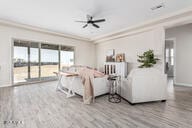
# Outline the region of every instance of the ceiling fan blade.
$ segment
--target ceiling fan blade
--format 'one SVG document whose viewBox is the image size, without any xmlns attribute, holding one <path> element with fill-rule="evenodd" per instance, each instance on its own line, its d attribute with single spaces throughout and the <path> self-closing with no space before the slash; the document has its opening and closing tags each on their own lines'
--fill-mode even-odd
<svg viewBox="0 0 192 128">
<path fill-rule="evenodd" d="M 96 20 L 92 21 L 95 23 L 104 22 L 107 20 L 103 19 L 98 19 L 100 20 Z"/>
<path fill-rule="evenodd" d="M 86 21 L 76 21 L 74 22 L 86 23 L 88 22 Z"/>
<path fill-rule="evenodd" d="M 84 28 L 88 26 L 88 24 L 86 24 L 82 27 Z"/>
<path fill-rule="evenodd" d="M 93 26 L 97 28 L 101 28 L 99 26 L 93 23 L 92 24 Z"/>
</svg>

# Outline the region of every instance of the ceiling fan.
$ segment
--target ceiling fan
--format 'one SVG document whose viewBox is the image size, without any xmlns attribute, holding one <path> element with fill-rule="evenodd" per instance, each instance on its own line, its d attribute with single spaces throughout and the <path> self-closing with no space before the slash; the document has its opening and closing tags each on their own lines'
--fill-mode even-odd
<svg viewBox="0 0 192 128">
<path fill-rule="evenodd" d="M 94 23 L 106 22 L 105 21 L 105 19 L 103 19 L 93 20 L 93 17 L 89 15 L 85 16 L 87 17 L 87 21 L 77 21 L 75 22 L 86 23 L 83 27 L 84 28 L 85 28 L 90 24 L 92 24 L 94 27 L 99 28 L 101 27 Z"/>
</svg>

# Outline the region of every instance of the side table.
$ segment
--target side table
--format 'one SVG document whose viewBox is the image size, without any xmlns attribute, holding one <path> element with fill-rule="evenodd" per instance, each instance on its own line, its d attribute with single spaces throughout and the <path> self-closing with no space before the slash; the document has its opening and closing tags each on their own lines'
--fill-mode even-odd
<svg viewBox="0 0 192 128">
<path fill-rule="evenodd" d="M 109 90 L 108 101 L 114 103 L 120 103 L 121 101 L 121 95 L 120 97 L 121 91 L 121 76 L 110 75 L 108 78 L 109 88 Z"/>
</svg>

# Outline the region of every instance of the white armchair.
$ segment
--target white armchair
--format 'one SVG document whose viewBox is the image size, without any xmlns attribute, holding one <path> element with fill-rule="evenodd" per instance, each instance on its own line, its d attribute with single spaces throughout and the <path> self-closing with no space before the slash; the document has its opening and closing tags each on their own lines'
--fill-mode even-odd
<svg viewBox="0 0 192 128">
<path fill-rule="evenodd" d="M 155 101 L 165 101 L 167 97 L 167 78 L 166 74 L 162 74 L 159 70 L 152 68 L 146 68 L 144 69 L 133 69 L 128 76 L 128 80 L 126 80 L 122 81 L 121 92 L 121 96 L 133 104 L 136 103 L 146 102 Z"/>
</svg>

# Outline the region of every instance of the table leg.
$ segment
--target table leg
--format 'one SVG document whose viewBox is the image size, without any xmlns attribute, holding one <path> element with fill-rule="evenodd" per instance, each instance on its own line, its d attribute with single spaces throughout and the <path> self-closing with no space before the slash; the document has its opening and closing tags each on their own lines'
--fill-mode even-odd
<svg viewBox="0 0 192 128">
<path fill-rule="evenodd" d="M 61 82 L 62 76 L 60 75 L 58 75 L 59 78 L 57 86 L 56 91 L 59 91 L 61 88 Z"/>
</svg>

